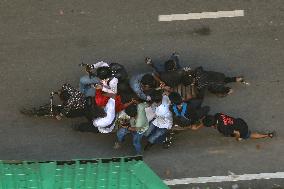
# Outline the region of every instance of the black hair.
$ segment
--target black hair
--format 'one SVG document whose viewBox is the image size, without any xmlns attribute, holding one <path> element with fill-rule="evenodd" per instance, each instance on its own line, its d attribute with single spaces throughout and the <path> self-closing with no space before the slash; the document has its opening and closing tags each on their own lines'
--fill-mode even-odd
<svg viewBox="0 0 284 189">
<path fill-rule="evenodd" d="M 163 91 L 161 90 L 153 90 L 150 95 L 151 99 L 152 102 L 159 103 L 162 101 L 163 96 L 162 95 Z"/>
<path fill-rule="evenodd" d="M 103 80 L 104 79 L 110 78 L 112 75 L 112 71 L 110 67 L 103 66 L 105 67 L 99 67 L 97 70 L 97 77 Z"/>
<path fill-rule="evenodd" d="M 169 98 L 172 104 L 174 104 L 178 105 L 182 103 L 182 98 L 180 94 L 176 92 L 173 92 L 169 94 Z"/>
<path fill-rule="evenodd" d="M 145 85 L 149 85 L 150 87 L 154 87 L 154 77 L 150 74 L 146 74 L 142 77 L 141 82 L 141 84 Z"/>
<path fill-rule="evenodd" d="M 202 121 L 203 125 L 206 127 L 210 127 L 216 124 L 217 121 L 215 117 L 211 115 L 209 115 L 205 116 L 205 117 Z"/>
<path fill-rule="evenodd" d="M 187 86 L 192 84 L 194 81 L 194 77 L 192 72 L 190 70 L 188 73 L 188 71 L 184 73 L 181 79 L 183 85 Z"/>
<path fill-rule="evenodd" d="M 164 67 L 166 71 L 171 71 L 176 70 L 176 66 L 177 68 L 176 63 L 174 60 L 169 60 L 164 63 Z"/>
<path fill-rule="evenodd" d="M 135 117 L 137 114 L 137 105 L 131 104 L 133 105 L 128 106 L 125 110 L 125 112 L 128 116 L 133 117 Z"/>
<path fill-rule="evenodd" d="M 62 101 L 65 102 L 69 100 L 70 96 L 71 95 L 67 92 L 69 91 L 62 90 L 64 91 L 61 91 L 59 96 Z"/>
</svg>

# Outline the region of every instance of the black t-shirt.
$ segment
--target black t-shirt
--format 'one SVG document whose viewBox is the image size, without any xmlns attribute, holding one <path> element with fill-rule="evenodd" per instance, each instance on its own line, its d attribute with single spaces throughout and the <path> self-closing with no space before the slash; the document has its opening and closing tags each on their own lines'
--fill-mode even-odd
<svg viewBox="0 0 284 189">
<path fill-rule="evenodd" d="M 216 115 L 215 113 L 215 117 L 217 121 L 216 127 L 217 125 L 217 130 L 225 136 L 232 136 L 234 132 L 236 123 L 236 119 L 227 115 L 221 113 L 217 113 Z"/>
<path fill-rule="evenodd" d="M 217 130 L 225 136 L 232 136 L 235 130 L 240 132 L 240 137 L 245 139 L 246 138 L 247 138 L 249 131 L 248 127 L 246 123 L 243 119 L 239 118 L 234 118 L 229 116 L 222 113 L 218 113 L 214 115 L 217 120 Z"/>
<path fill-rule="evenodd" d="M 242 119 L 241 118 L 237 118 L 236 120 L 235 129 L 236 130 L 240 132 L 240 137 L 244 139 L 248 138 L 248 133 L 251 131 L 249 131 L 247 123 Z"/>
</svg>

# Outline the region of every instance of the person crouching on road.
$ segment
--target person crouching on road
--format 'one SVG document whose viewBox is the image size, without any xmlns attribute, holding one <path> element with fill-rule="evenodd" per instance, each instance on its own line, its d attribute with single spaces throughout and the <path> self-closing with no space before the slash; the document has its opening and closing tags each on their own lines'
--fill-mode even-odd
<svg viewBox="0 0 284 189">
<path fill-rule="evenodd" d="M 143 134 L 147 137 L 148 141 L 144 149 L 145 150 L 147 150 L 156 143 L 160 143 L 159 139 L 160 139 L 166 134 L 168 130 L 172 128 L 173 122 L 173 118 L 172 114 L 170 110 L 170 101 L 167 95 L 163 95 L 163 94 L 162 90 L 156 90 L 152 92 L 151 97 L 152 102 L 157 103 L 157 106 L 155 112 L 155 117 L 153 121 L 151 123 L 148 130 Z"/>
<path fill-rule="evenodd" d="M 273 138 L 276 132 L 272 132 L 264 134 L 249 131 L 247 123 L 242 119 L 240 118 L 234 118 L 225 114 L 221 113 L 218 113 L 213 116 L 211 115 L 206 116 L 202 121 L 202 125 L 206 127 L 211 127 L 216 129 L 225 136 L 230 137 L 235 137 L 237 141 L 239 141 L 243 139 L 247 139 L 252 138 L 250 139 L 269 138 Z M 193 128 L 194 130 L 199 129 L 197 128 Z M 199 126 L 199 128 L 202 127 L 203 126 Z"/>
<path fill-rule="evenodd" d="M 133 144 L 135 148 L 137 156 L 142 154 L 142 148 L 141 141 L 144 133 L 149 127 L 149 123 L 146 116 L 145 108 L 148 106 L 146 102 L 142 102 L 144 103 L 140 103 L 137 105 L 131 105 L 129 106 L 124 110 L 126 115 L 129 116 L 129 124 L 127 125 L 122 125 L 120 129 L 118 130 L 117 135 L 117 142 L 115 142 L 114 148 L 117 149 L 121 147 L 121 144 L 124 140 L 125 136 L 129 133 L 131 133 L 133 137 Z"/>
<path fill-rule="evenodd" d="M 169 98 L 171 102 L 171 110 L 174 116 L 173 115 L 174 125 L 174 129 L 182 130 L 184 129 L 191 128 L 191 125 L 193 125 L 197 123 L 203 118 L 207 115 L 210 110 L 210 106 L 206 106 L 202 107 L 202 105 L 203 99 L 191 99 L 187 101 L 183 101 L 183 100 L 180 94 L 176 92 L 172 92 L 171 94 L 170 92 Z"/>
</svg>

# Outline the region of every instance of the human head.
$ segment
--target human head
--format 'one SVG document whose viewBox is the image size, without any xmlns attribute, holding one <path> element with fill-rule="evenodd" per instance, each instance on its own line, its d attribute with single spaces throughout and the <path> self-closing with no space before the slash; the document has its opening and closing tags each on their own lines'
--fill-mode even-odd
<svg viewBox="0 0 284 189">
<path fill-rule="evenodd" d="M 150 95 L 151 99 L 152 102 L 159 103 L 162 101 L 163 96 L 162 95 L 163 91 L 161 90 L 153 90 Z"/>
<path fill-rule="evenodd" d="M 137 115 L 137 105 L 131 104 L 133 105 L 128 106 L 125 110 L 125 112 L 128 116 L 132 117 L 136 117 Z"/>
<path fill-rule="evenodd" d="M 99 67 L 97 70 L 97 77 L 101 79 L 102 80 L 110 78 L 112 76 L 112 72 L 110 67 L 103 66 L 105 67 Z"/>
<path fill-rule="evenodd" d="M 172 92 L 171 94 L 170 92 L 169 98 L 172 104 L 174 104 L 178 105 L 182 104 L 182 98 L 180 94 L 176 92 Z"/>
<path fill-rule="evenodd" d="M 143 91 L 145 91 L 149 90 L 154 87 L 154 77 L 150 74 L 145 74 L 141 79 L 141 87 Z"/>
<path fill-rule="evenodd" d="M 165 62 L 164 65 L 165 71 L 173 71 L 177 69 L 177 66 L 175 61 L 173 60 L 169 60 Z"/>
<path fill-rule="evenodd" d="M 205 116 L 205 117 L 202 121 L 203 125 L 206 127 L 211 127 L 216 125 L 217 121 L 215 117 L 211 115 L 209 115 Z"/>
</svg>

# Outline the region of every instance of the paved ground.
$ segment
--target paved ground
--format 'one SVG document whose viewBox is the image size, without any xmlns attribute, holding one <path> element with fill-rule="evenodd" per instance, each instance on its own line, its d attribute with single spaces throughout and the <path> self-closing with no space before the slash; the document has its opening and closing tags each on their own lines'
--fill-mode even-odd
<svg viewBox="0 0 284 189">
<path fill-rule="evenodd" d="M 0 159 L 19 159 L 32 160 L 107 157 L 129 155 L 133 154 L 130 142 L 120 151 L 111 150 L 115 138 L 111 135 L 99 135 L 73 132 L 70 125 L 81 120 L 64 120 L 60 122 L 55 120 L 27 118 L 18 113 L 19 108 L 39 105 L 48 101 L 48 93 L 66 81 L 76 85 L 82 73 L 78 65 L 82 60 L 87 63 L 92 63 L 98 60 L 121 62 L 134 74 L 148 69 L 143 63 L 144 56 L 151 56 L 154 61 L 164 61 L 172 51 L 180 52 L 182 65 L 203 66 L 207 69 L 224 72 L 230 75 L 245 75 L 252 85 L 248 87 L 233 85 L 235 92 L 232 96 L 220 99 L 209 95 L 204 104 L 212 105 L 212 112 L 225 112 L 235 116 L 245 118 L 252 130 L 277 130 L 278 136 L 274 139 L 237 142 L 229 138 L 222 138 L 215 130 L 206 129 L 196 132 L 186 132 L 179 134 L 173 148 L 165 150 L 158 146 L 146 153 L 144 159 L 163 179 L 220 175 L 228 175 L 228 170 L 237 174 L 284 171 L 283 105 L 284 51 L 284 4 L 282 0 L 215 0 L 209 1 L 201 0 L 125 1 L 51 0 L 28 0 L 24 1 L 2 0 L 0 4 L 0 107 Z M 236 9 L 245 9 L 245 17 L 168 22 L 158 22 L 158 15 Z M 261 181 L 251 185 L 245 182 L 242 188 L 260 188 L 275 187 L 273 182 Z M 210 28 L 210 35 L 203 35 L 195 31 L 205 26 Z M 218 187 L 231 188 L 232 183 L 212 185 L 213 189 Z M 284 186 L 284 180 L 276 180 L 277 185 Z M 187 185 L 172 188 L 193 188 Z M 208 185 L 200 185 L 203 189 Z"/>
</svg>

